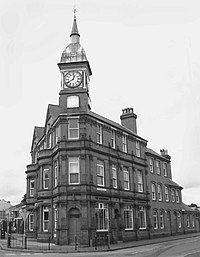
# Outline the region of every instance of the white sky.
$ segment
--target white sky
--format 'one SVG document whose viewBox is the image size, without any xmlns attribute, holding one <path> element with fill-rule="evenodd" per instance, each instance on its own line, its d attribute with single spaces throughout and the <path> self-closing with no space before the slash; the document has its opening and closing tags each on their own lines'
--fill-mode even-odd
<svg viewBox="0 0 200 257">
<path fill-rule="evenodd" d="M 168 150 L 172 158 L 172 165 L 173 179 L 184 187 L 183 194 L 183 199 L 186 204 L 195 203 L 200 205 L 200 157 L 200 51 L 200 1 L 187 0 L 76 0 L 78 12 L 77 16 L 79 32 L 81 36 L 81 44 L 85 50 L 93 72 L 91 79 L 90 93 L 93 111 L 118 122 L 123 108 L 132 106 L 138 116 L 138 134 L 149 141 L 148 146 L 158 152 L 163 148 Z M 1 147 L 0 152 L 1 163 L 0 174 L 0 199 L 10 200 L 14 204 L 20 202 L 25 191 L 26 179 L 25 173 L 26 165 L 30 164 L 30 150 L 34 126 L 44 126 L 48 104 L 58 104 L 58 100 L 60 88 L 60 74 L 57 66 L 63 50 L 69 43 L 73 17 L 73 7 L 75 0 L 0 0 L 0 115 L 1 119 L 0 134 Z"/>
</svg>

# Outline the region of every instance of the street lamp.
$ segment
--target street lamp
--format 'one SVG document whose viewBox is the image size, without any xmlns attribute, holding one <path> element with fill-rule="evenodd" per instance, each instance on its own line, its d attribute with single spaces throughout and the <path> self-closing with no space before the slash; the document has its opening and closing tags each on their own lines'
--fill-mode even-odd
<svg viewBox="0 0 200 257">
<path fill-rule="evenodd" d="M 26 231 L 25 224 L 27 218 L 30 213 L 30 211 L 27 211 L 24 206 L 24 209 L 23 207 L 19 210 L 19 214 L 22 219 L 23 219 L 24 225 L 24 241 L 23 239 L 24 243 L 24 248 L 26 248 L 26 245 L 25 232 Z"/>
</svg>

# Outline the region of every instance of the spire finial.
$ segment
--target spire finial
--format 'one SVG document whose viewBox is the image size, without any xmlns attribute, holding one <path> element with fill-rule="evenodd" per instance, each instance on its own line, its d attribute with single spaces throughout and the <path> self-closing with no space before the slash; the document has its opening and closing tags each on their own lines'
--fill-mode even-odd
<svg viewBox="0 0 200 257">
<path fill-rule="evenodd" d="M 76 20 L 77 9 L 76 8 L 76 4 L 74 4 L 74 11 L 73 9 L 74 15 L 74 20 Z"/>
</svg>

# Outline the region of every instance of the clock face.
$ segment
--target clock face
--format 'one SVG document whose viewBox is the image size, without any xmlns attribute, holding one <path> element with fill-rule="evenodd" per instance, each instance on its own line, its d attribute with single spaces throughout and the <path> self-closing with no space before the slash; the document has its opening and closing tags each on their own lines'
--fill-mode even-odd
<svg viewBox="0 0 200 257">
<path fill-rule="evenodd" d="M 77 87 L 81 84 L 82 80 L 82 76 L 80 72 L 76 71 L 71 71 L 69 72 L 64 75 L 64 84 L 68 87 L 73 88 Z"/>
</svg>

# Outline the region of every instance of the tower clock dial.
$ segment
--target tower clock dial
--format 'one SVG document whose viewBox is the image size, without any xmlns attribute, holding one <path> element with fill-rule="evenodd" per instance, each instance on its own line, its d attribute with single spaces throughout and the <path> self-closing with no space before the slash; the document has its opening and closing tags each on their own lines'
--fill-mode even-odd
<svg viewBox="0 0 200 257">
<path fill-rule="evenodd" d="M 67 72 L 64 76 L 64 83 L 67 87 L 72 88 L 78 87 L 81 84 L 82 80 L 82 74 L 80 72 L 76 71 L 69 71 L 71 72 Z"/>
</svg>

